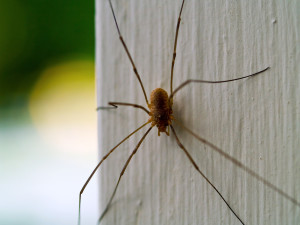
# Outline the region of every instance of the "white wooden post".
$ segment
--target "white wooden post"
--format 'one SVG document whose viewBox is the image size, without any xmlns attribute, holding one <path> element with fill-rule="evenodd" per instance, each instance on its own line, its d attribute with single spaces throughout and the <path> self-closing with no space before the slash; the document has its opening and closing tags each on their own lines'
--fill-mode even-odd
<svg viewBox="0 0 300 225">
<path fill-rule="evenodd" d="M 235 78 L 253 73 L 270 66 L 270 70 L 256 77 L 226 84 L 192 84 L 177 94 L 174 100 L 174 111 L 176 118 L 204 138 L 218 146 L 291 196 L 300 201 L 300 86 L 299 1 L 295 0 L 272 1 L 268 0 L 251 1 L 229 0 L 187 0 L 184 7 L 179 35 L 174 77 L 174 88 L 187 79 L 223 80 Z M 130 163 L 122 179 L 111 207 L 103 220 L 103 224 L 174 224 L 240 224 L 216 193 L 197 172 L 177 144 L 173 135 L 169 137 L 163 134 L 158 138 L 156 127 L 150 133 Z M 158 87 L 164 88 L 169 94 L 170 71 L 177 18 L 182 0 L 154 0 L 148 1 L 130 0 L 112 0 L 116 15 L 122 34 L 139 72 L 149 98 L 150 91 Z M 293 204 L 240 169 L 175 125 L 179 137 L 201 169 L 215 185 L 228 201 L 231 206 L 246 224 L 300 224 L 300 209 Z M 143 94 L 127 56 L 120 42 L 107 0 L 97 0 L 97 83 L 98 105 L 104 106 L 110 101 L 130 102 L 146 106 Z M 141 110 L 128 107 L 120 107 L 115 110 L 99 111 L 99 150 L 100 158 L 131 132 L 148 120 L 148 116 Z M 144 128 L 119 147 L 105 162 L 100 170 L 100 197 L 101 211 L 105 206 L 112 193 L 121 171 L 128 157 L 147 128 Z"/>
</svg>

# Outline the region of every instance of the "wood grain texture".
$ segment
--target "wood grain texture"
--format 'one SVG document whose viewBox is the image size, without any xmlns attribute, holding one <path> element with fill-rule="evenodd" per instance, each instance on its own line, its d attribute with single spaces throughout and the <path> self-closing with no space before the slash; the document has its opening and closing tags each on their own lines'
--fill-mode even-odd
<svg viewBox="0 0 300 225">
<path fill-rule="evenodd" d="M 182 15 L 182 21 L 178 42 L 174 76 L 174 88 L 187 79 L 223 80 L 247 75 L 271 66 L 270 70 L 256 77 L 227 84 L 192 84 L 178 93 L 174 100 L 175 117 L 204 138 L 216 145 L 299 201 L 300 197 L 300 59 L 300 2 L 296 0 L 269 1 L 265 0 L 251 1 L 227 0 L 187 0 Z M 102 224 L 181 224 L 240 224 L 219 197 L 195 170 L 183 152 L 177 145 L 174 136 L 168 137 L 164 134 L 158 137 L 156 127 L 151 132 L 130 163 L 123 177 L 112 205 L 104 219 Z M 148 96 L 153 89 L 160 87 L 170 92 L 169 81 L 175 31 L 181 0 L 151 0 L 146 1 L 130 0 L 112 0 L 120 29 L 136 64 Z M 300 224 L 300 209 L 235 166 L 176 126 L 179 137 L 201 169 L 211 180 L 246 224 Z M 98 105 L 106 105 L 108 101 L 119 101 L 136 103 L 146 106 L 143 94 L 124 50 L 119 40 L 107 0 L 97 0 L 97 85 Z M 100 157 L 136 128 L 148 120 L 148 116 L 142 110 L 120 106 L 117 110 L 99 111 L 99 151 Z M 104 163 L 100 173 L 100 205 L 103 210 L 112 192 L 120 173 L 129 155 L 148 128 L 144 128 L 118 148 Z"/>
</svg>

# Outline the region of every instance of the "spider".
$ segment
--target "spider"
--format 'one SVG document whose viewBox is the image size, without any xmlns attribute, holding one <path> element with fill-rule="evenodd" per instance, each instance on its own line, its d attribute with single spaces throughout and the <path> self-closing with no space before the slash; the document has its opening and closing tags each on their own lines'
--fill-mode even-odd
<svg viewBox="0 0 300 225">
<path fill-rule="evenodd" d="M 201 176 L 216 192 L 226 205 L 230 212 L 234 214 L 241 224 L 246 224 L 230 205 L 221 193 L 208 178 L 199 168 L 197 164 L 180 140 L 173 126 L 173 123 L 177 123 L 181 128 L 185 130 L 198 140 L 205 144 L 244 171 L 268 187 L 296 205 L 300 208 L 300 203 L 277 187 L 265 179 L 249 168 L 245 166 L 239 161 L 234 158 L 215 145 L 201 137 L 184 125 L 177 121 L 173 114 L 173 104 L 174 96 L 182 89 L 192 83 L 198 83 L 217 84 L 231 82 L 255 76 L 268 70 L 270 67 L 249 75 L 229 80 L 216 81 L 198 80 L 194 79 L 186 81 L 173 90 L 173 78 L 178 36 L 181 22 L 181 16 L 184 6 L 185 0 L 182 1 L 177 22 L 171 66 L 170 91 L 170 96 L 163 88 L 156 88 L 151 92 L 149 101 L 142 81 L 136 66 L 122 35 L 117 21 L 111 0 L 108 0 L 120 41 L 127 55 L 132 66 L 133 70 L 142 90 L 148 109 L 138 104 L 122 102 L 109 102 L 109 107 L 98 107 L 97 110 L 112 109 L 118 108 L 118 106 L 125 106 L 134 107 L 143 110 L 149 117 L 148 121 L 135 130 L 122 140 L 103 157 L 92 172 L 79 193 L 79 207 L 78 224 L 80 224 L 80 216 L 81 196 L 90 180 L 98 169 L 104 160 L 117 148 L 130 137 L 142 128 L 148 125 L 150 126 L 139 141 L 127 160 L 121 172 L 118 180 L 111 196 L 107 204 L 98 221 L 100 223 L 111 205 L 113 199 L 115 195 L 122 177 L 133 156 L 136 154 L 141 144 L 149 133 L 154 127 L 157 127 L 158 135 L 159 137 L 162 132 L 169 136 L 171 131 L 175 138 L 178 145 L 185 154 L 196 170 Z"/>
</svg>

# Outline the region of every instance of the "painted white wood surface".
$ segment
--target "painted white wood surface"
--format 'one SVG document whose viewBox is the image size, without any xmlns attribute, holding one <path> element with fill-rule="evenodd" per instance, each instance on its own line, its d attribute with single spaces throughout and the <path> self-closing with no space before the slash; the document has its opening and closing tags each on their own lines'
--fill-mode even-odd
<svg viewBox="0 0 300 225">
<path fill-rule="evenodd" d="M 251 74 L 270 66 L 270 70 L 254 78 L 227 84 L 193 84 L 181 91 L 174 100 L 175 117 L 187 126 L 237 159 L 299 201 L 300 197 L 300 71 L 299 17 L 300 2 L 296 0 L 271 1 L 267 0 L 250 1 L 228 0 L 187 0 L 183 9 L 174 76 L 174 87 L 189 78 L 212 80 L 223 80 Z M 218 196 L 196 171 L 177 144 L 173 136 L 168 137 L 164 134 L 158 137 L 156 127 L 150 133 L 132 160 L 122 179 L 111 208 L 103 219 L 103 224 L 240 224 Z M 135 62 L 148 95 L 154 88 L 161 87 L 169 92 L 170 68 L 175 31 L 181 0 L 112 0 L 121 31 Z M 202 170 L 211 180 L 246 224 L 300 224 L 300 209 L 241 170 L 183 131 L 179 127 L 175 126 L 181 140 Z M 120 42 L 107 0 L 97 0 L 97 83 L 98 105 L 106 105 L 108 101 L 119 101 L 136 103 L 146 106 L 143 95 L 130 63 Z M 142 110 L 120 106 L 118 110 L 99 111 L 99 147 L 100 157 L 136 128 L 149 119 Z M 101 210 L 105 206 L 111 194 L 126 160 L 147 128 L 144 128 L 118 148 L 104 163 L 100 173 L 100 198 Z"/>
</svg>

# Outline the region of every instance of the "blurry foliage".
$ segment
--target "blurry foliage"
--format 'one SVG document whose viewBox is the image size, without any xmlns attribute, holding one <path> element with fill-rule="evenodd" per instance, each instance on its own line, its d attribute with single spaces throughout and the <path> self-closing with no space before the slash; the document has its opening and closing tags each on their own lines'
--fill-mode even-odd
<svg viewBox="0 0 300 225">
<path fill-rule="evenodd" d="M 40 71 L 48 65 L 67 59 L 78 58 L 89 58 L 93 60 L 94 56 L 94 1 L 78 0 L 0 0 L 0 109 L 3 109 L 27 104 L 28 96 L 31 89 L 38 78 Z"/>
</svg>

